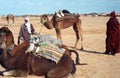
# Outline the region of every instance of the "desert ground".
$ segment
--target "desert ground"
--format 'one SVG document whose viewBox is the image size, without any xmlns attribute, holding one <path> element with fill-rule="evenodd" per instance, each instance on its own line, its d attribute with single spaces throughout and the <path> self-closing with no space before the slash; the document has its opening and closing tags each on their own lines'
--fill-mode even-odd
<svg viewBox="0 0 120 78">
<path fill-rule="evenodd" d="M 80 58 L 80 61 L 82 65 L 76 65 L 77 70 L 73 78 L 120 78 L 120 55 L 119 53 L 113 56 L 114 55 L 109 55 L 101 54 L 105 52 L 105 47 L 106 29 L 106 22 L 108 21 L 109 17 L 96 17 L 86 16 L 81 16 L 80 18 L 82 22 L 83 35 L 84 39 L 83 40 L 83 44 L 84 50 L 80 50 L 81 46 L 80 41 L 79 43 L 76 50 L 79 54 Z M 24 18 L 22 17 L 16 17 L 15 19 L 15 23 L 13 24 L 11 23 L 8 25 L 5 19 L 1 19 L 0 17 L 0 27 L 6 26 L 13 32 L 15 43 L 17 44 L 18 33 L 21 25 L 24 21 Z M 30 21 L 33 25 L 36 31 L 37 32 L 41 34 L 50 34 L 55 38 L 56 38 L 56 34 L 54 29 L 49 30 L 44 27 L 42 29 L 42 24 L 40 22 L 40 17 L 29 17 L 30 19 Z M 71 25 L 71 27 L 66 29 L 62 30 L 62 36 L 63 44 L 67 45 L 68 47 L 69 48 L 74 46 L 76 38 L 75 35 Z M 37 76 L 31 75 L 33 76 L 28 76 L 28 78 L 41 78 L 43 77 Z M 0 66 L 0 71 L 6 70 Z M 75 59 L 75 55 L 73 53 L 72 58 Z M 4 77 L 7 78 L 15 78 L 13 77 Z M 120 17 L 117 17 L 119 20 L 120 22 Z M 5 78 L 1 76 L 0 76 L 0 78 Z M 87 65 L 84 65 L 85 63 Z"/>
</svg>

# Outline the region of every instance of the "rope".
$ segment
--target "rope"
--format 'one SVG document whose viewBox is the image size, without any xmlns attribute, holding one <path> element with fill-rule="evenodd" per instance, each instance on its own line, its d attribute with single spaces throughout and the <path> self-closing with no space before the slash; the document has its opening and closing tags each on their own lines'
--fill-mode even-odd
<svg viewBox="0 0 120 78">
<path fill-rule="evenodd" d="M 40 34 L 42 30 L 43 26 L 43 23 L 39 33 Z"/>
</svg>

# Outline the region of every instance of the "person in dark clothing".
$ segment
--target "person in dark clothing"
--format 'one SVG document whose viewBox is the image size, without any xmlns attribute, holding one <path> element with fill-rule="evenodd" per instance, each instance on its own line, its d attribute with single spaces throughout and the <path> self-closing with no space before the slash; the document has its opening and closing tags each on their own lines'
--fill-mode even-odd
<svg viewBox="0 0 120 78">
<path fill-rule="evenodd" d="M 116 19 L 116 15 L 115 11 L 114 11 L 110 13 L 110 18 L 106 25 L 107 25 L 106 36 L 107 36 L 106 39 L 106 50 L 104 54 L 110 54 L 115 55 L 115 54 L 120 52 L 120 24 L 117 18 Z"/>
</svg>

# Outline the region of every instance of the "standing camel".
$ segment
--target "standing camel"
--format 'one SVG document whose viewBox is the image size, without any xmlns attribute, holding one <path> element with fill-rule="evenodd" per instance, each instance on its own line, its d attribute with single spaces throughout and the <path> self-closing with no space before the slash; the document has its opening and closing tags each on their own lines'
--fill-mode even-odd
<svg viewBox="0 0 120 78">
<path fill-rule="evenodd" d="M 14 24 L 14 15 L 12 14 L 8 14 L 6 17 L 6 19 L 9 25 L 10 21 L 10 18 L 13 22 Z"/>
<path fill-rule="evenodd" d="M 63 29 L 67 28 L 71 26 L 73 26 L 74 32 L 75 30 L 76 38 L 78 40 L 76 40 L 74 48 L 76 48 L 80 38 L 81 36 L 81 48 L 83 51 L 83 43 L 82 45 L 83 38 L 81 24 L 81 20 L 79 19 L 79 15 L 70 15 L 69 13 L 69 16 L 65 16 L 60 19 L 61 18 L 58 18 L 56 13 L 55 13 L 52 18 L 50 22 L 47 15 L 42 15 L 41 18 L 41 23 L 48 29 L 50 29 L 55 28 L 57 37 L 58 39 L 62 39 L 61 36 L 61 29 Z"/>
</svg>

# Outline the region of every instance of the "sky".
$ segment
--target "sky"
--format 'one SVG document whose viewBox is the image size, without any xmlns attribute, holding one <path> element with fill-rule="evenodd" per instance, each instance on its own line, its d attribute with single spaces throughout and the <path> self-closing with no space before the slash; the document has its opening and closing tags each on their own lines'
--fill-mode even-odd
<svg viewBox="0 0 120 78">
<path fill-rule="evenodd" d="M 87 13 L 110 13 L 112 11 L 117 11 L 115 12 L 120 13 L 120 0 L 0 0 L 0 15 L 6 15 L 10 13 L 14 14 L 15 15 L 20 15 L 33 14 L 33 15 L 40 14 L 54 14 L 56 11 L 65 9 L 70 11 L 72 13 L 86 14 Z"/>
</svg>

